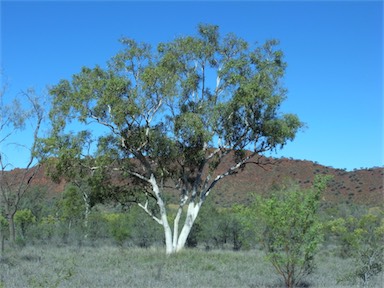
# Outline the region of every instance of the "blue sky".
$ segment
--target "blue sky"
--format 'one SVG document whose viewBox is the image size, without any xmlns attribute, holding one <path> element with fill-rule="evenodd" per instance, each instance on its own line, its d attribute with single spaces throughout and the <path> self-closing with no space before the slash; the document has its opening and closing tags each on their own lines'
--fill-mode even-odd
<svg viewBox="0 0 384 288">
<path fill-rule="evenodd" d="M 9 85 L 6 96 L 6 101 L 19 95 L 20 91 L 33 87 L 40 92 L 48 85 L 57 84 L 60 79 L 68 79 L 84 66 L 103 65 L 122 48 L 117 40 L 123 36 L 155 44 L 171 40 L 178 36 L 194 34 L 198 23 L 218 24 L 222 35 L 231 31 L 252 43 L 262 43 L 267 39 L 275 38 L 280 40 L 288 66 L 284 83 L 289 92 L 288 97 L 282 108 L 282 112 L 295 112 L 308 127 L 298 134 L 295 140 L 273 156 L 315 161 L 320 164 L 350 170 L 362 167 L 383 166 L 383 1 L 373 1 L 333 2 L 329 1 L 227 2 L 216 1 L 208 2 L 135 2 L 123 1 L 117 2 L 85 1 L 79 2 L 29 1 L 25 2 L 1 1 L 1 55 L 0 62 L 3 78 Z M 24 149 L 4 144 L 1 148 L 16 168 L 25 164 Z M 11 141 L 27 143 L 32 135 L 28 129 L 22 134 L 14 135 Z"/>
</svg>

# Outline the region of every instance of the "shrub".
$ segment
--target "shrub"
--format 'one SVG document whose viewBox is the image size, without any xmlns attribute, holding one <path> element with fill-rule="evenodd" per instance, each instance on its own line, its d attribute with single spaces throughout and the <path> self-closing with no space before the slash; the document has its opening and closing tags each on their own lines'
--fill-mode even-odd
<svg viewBox="0 0 384 288">
<path fill-rule="evenodd" d="M 308 190 L 303 190 L 295 184 L 291 184 L 275 192 L 269 198 L 265 198 L 258 197 L 256 203 L 256 211 L 259 211 L 259 215 L 264 225 L 264 232 L 262 236 L 263 245 L 267 254 L 267 258 L 272 264 L 276 271 L 284 280 L 286 287 L 293 287 L 302 283 L 303 278 L 312 272 L 314 267 L 314 256 L 317 251 L 317 247 L 323 237 L 322 232 L 322 225 L 318 218 L 317 212 L 319 205 L 321 192 L 324 190 L 327 177 L 317 177 L 313 188 Z"/>
<path fill-rule="evenodd" d="M 130 234 L 129 229 L 129 221 L 127 215 L 126 215 L 122 213 L 109 213 L 104 215 L 105 218 L 108 224 L 110 234 L 119 246 L 122 246 L 124 243 L 128 238 Z"/>
<path fill-rule="evenodd" d="M 354 262 L 354 267 L 351 272 L 340 279 L 340 281 L 359 282 L 366 288 L 372 279 L 383 271 L 384 261 L 384 245 L 383 241 L 384 233 L 384 224 L 382 212 L 375 215 L 369 213 L 357 218 L 351 216 L 346 219 L 340 218 L 329 222 L 328 224 L 330 228 L 339 238 L 343 255 L 346 254 L 352 258 Z"/>
<path fill-rule="evenodd" d="M 56 232 L 56 228 L 58 224 L 58 219 L 51 215 L 48 215 L 44 217 L 39 221 L 38 226 L 39 233 L 36 235 L 38 235 L 40 239 L 50 240 L 54 235 Z"/>
<path fill-rule="evenodd" d="M 15 213 L 14 220 L 16 225 L 20 230 L 21 235 L 20 236 L 21 239 L 25 240 L 26 232 L 29 227 L 36 222 L 36 218 L 33 214 L 31 210 L 27 209 L 23 209 L 21 210 L 20 210 Z"/>
</svg>

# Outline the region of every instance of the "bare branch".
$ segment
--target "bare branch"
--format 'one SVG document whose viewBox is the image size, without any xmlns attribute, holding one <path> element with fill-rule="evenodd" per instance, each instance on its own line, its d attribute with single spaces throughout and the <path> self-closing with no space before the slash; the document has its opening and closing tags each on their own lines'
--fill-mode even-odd
<svg viewBox="0 0 384 288">
<path fill-rule="evenodd" d="M 235 165 L 229 168 L 226 172 L 219 175 L 214 179 L 208 187 L 209 188 L 204 189 L 204 191 L 200 197 L 204 199 L 207 195 L 208 196 L 210 192 L 219 181 L 225 177 L 233 174 L 234 173 L 241 167 L 250 159 L 256 155 L 257 155 L 257 152 L 253 152 Z"/>
<path fill-rule="evenodd" d="M 142 203 L 137 203 L 139 207 L 140 207 L 154 220 L 158 223 L 158 224 L 163 225 L 163 221 L 155 216 L 148 208 L 148 199 L 144 205 L 140 204 Z"/>
<path fill-rule="evenodd" d="M 99 118 L 94 115 L 93 115 L 91 111 L 89 111 L 90 113 L 90 117 L 100 124 L 109 128 L 110 128 L 111 131 L 116 135 L 120 135 L 117 131 L 116 133 L 116 128 L 112 125 L 104 121 L 103 121 Z"/>
<path fill-rule="evenodd" d="M 129 174 L 146 182 L 151 183 L 149 178 L 146 177 L 136 172 L 129 170 L 124 170 L 126 172 Z M 100 167 L 102 166 L 94 166 L 90 167 L 86 167 L 93 171 L 103 168 L 108 168 L 108 166 Z M 120 168 L 116 168 L 116 167 L 114 168 L 110 168 L 110 170 L 115 171 L 124 171 Z M 83 167 L 85 167 L 84 164 Z"/>
</svg>

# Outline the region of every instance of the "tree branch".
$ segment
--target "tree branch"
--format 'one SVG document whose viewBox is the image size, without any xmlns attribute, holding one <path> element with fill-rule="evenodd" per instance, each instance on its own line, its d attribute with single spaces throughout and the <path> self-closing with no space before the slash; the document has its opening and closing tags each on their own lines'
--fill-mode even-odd
<svg viewBox="0 0 384 288">
<path fill-rule="evenodd" d="M 143 209 L 150 217 L 158 223 L 158 224 L 163 225 L 163 221 L 155 216 L 148 208 L 148 199 L 144 205 L 140 204 L 142 203 L 137 203 L 139 207 Z"/>
<path fill-rule="evenodd" d="M 257 152 L 254 152 L 249 155 L 250 156 L 245 157 L 242 161 L 239 162 L 235 165 L 229 168 L 226 172 L 219 175 L 212 181 L 208 188 L 204 189 L 205 191 L 202 193 L 201 198 L 205 199 L 204 198 L 209 195 L 210 192 L 219 181 L 227 176 L 228 176 L 236 172 L 242 165 L 246 164 L 246 162 L 257 154 Z"/>
</svg>

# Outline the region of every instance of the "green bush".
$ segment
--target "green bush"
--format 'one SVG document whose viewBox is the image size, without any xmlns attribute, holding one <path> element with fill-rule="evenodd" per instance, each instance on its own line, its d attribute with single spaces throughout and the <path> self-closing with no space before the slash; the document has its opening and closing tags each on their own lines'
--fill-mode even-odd
<svg viewBox="0 0 384 288">
<path fill-rule="evenodd" d="M 326 178 L 316 178 L 313 189 L 303 190 L 297 185 L 291 184 L 276 191 L 268 198 L 257 197 L 255 208 L 256 212 L 263 224 L 264 228 L 262 236 L 263 245 L 267 254 L 267 258 L 272 264 L 276 271 L 284 280 L 286 286 L 289 287 L 300 285 L 304 277 L 312 273 L 314 266 L 314 257 L 317 251 L 318 244 L 322 241 L 323 237 L 322 232 L 323 229 L 318 217 L 317 213 L 320 201 L 320 195 L 325 187 Z"/>
<path fill-rule="evenodd" d="M 353 217 L 351 216 L 346 219 L 340 218 L 327 222 L 328 229 L 338 236 L 342 256 L 347 255 L 353 259 L 354 263 L 354 267 L 351 272 L 343 276 L 340 280 L 341 282 L 345 281 L 354 283 L 358 282 L 364 287 L 368 286 L 371 280 L 383 271 L 384 261 L 384 225 L 383 212 L 381 211 L 376 214 L 368 213 L 358 218 Z"/>
<path fill-rule="evenodd" d="M 88 239 L 91 241 L 102 240 L 109 237 L 110 235 L 109 224 L 103 212 L 98 211 L 95 209 L 89 214 L 88 221 Z"/>
<path fill-rule="evenodd" d="M 214 202 L 214 198 L 210 198 L 204 204 L 201 209 L 199 216 L 194 224 L 186 244 L 190 247 L 195 247 L 199 244 L 204 245 L 206 249 L 217 248 L 230 248 L 234 250 L 239 250 L 245 247 L 249 247 L 250 242 L 245 233 L 243 217 L 244 217 L 243 211 L 244 207 L 240 205 L 236 205 L 230 208 L 221 208 L 220 210 Z"/>
<path fill-rule="evenodd" d="M 8 222 L 6 218 L 2 215 L 0 213 L 0 225 L 1 233 L 5 233 L 7 231 L 8 227 Z"/>
<path fill-rule="evenodd" d="M 15 214 L 14 219 L 16 227 L 20 229 L 20 241 L 25 240 L 26 236 L 27 229 L 36 222 L 36 218 L 33 214 L 31 210 L 27 209 L 21 209 L 23 210 L 18 210 Z"/>
<path fill-rule="evenodd" d="M 104 217 L 107 221 L 110 234 L 118 245 L 121 247 L 128 238 L 130 234 L 129 227 L 129 219 L 127 215 L 122 213 L 109 213 L 104 215 Z"/>
<path fill-rule="evenodd" d="M 137 207 L 131 207 L 128 213 L 129 220 L 131 232 L 130 235 L 130 239 L 132 242 L 132 244 L 143 248 L 147 248 L 153 245 L 157 245 L 158 244 L 163 245 L 164 237 L 164 233 L 159 224 L 154 221 L 149 217 L 145 213 L 142 209 L 136 206 Z"/>
<path fill-rule="evenodd" d="M 59 222 L 57 218 L 52 215 L 48 215 L 44 217 L 42 217 L 37 226 L 37 229 L 39 233 L 36 233 L 37 238 L 41 240 L 51 240 L 56 233 L 57 233 L 57 229 Z"/>
</svg>

